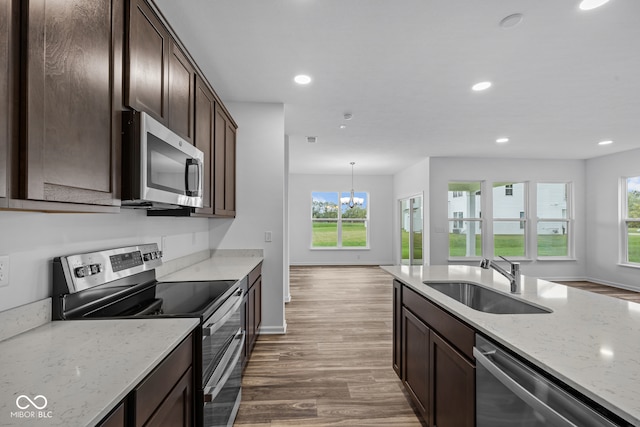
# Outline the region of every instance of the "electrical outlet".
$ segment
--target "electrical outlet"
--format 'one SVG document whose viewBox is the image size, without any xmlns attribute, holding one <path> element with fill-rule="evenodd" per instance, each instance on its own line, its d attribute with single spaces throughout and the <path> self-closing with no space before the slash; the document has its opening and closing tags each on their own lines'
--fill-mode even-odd
<svg viewBox="0 0 640 427">
<path fill-rule="evenodd" d="M 272 242 L 272 232 L 270 231 L 266 231 L 265 234 L 265 242 Z"/>
<path fill-rule="evenodd" d="M 7 286 L 9 285 L 9 256 L 0 256 L 0 287 Z"/>
</svg>

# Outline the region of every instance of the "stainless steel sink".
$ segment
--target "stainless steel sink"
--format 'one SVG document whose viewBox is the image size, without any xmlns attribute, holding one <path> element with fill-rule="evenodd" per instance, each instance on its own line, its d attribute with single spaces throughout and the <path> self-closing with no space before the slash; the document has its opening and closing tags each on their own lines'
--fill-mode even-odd
<svg viewBox="0 0 640 427">
<path fill-rule="evenodd" d="M 481 286 L 476 284 L 464 282 L 424 282 L 424 284 L 462 303 L 475 310 L 488 313 L 501 314 L 526 314 L 551 313 L 552 310 L 526 302 Z"/>
</svg>

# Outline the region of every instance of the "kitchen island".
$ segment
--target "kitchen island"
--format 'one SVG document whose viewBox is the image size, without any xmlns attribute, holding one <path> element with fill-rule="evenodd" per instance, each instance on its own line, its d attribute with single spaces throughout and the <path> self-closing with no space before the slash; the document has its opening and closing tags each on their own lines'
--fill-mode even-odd
<svg viewBox="0 0 640 427">
<path fill-rule="evenodd" d="M 384 270 L 428 300 L 452 314 L 479 332 L 501 344 L 511 351 L 545 371 L 633 425 L 640 425 L 640 399 L 637 395 L 640 385 L 640 304 L 600 295 L 535 278 L 522 276 L 522 293 L 513 297 L 550 309 L 553 313 L 535 314 L 494 314 L 477 311 L 427 286 L 422 282 L 473 282 L 509 295 L 510 284 L 508 280 L 495 271 L 469 266 L 382 266 Z"/>
</svg>

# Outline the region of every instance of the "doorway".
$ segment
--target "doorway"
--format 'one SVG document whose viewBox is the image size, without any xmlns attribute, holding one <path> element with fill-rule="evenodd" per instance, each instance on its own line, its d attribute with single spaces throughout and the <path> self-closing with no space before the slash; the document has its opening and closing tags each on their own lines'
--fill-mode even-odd
<svg viewBox="0 0 640 427">
<path fill-rule="evenodd" d="M 400 200 L 400 234 L 401 238 L 400 249 L 400 257 L 402 265 L 423 265 L 423 210 L 422 195 L 418 195 Z"/>
</svg>

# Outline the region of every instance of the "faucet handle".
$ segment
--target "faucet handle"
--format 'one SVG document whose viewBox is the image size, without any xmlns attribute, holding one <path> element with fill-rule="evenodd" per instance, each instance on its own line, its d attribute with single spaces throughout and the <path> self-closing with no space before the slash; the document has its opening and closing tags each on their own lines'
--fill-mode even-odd
<svg viewBox="0 0 640 427">
<path fill-rule="evenodd" d="M 480 267 L 484 269 L 488 269 L 490 267 L 491 263 L 490 259 L 484 258 L 480 261 Z"/>
</svg>

